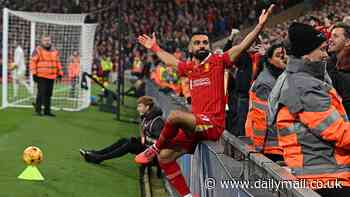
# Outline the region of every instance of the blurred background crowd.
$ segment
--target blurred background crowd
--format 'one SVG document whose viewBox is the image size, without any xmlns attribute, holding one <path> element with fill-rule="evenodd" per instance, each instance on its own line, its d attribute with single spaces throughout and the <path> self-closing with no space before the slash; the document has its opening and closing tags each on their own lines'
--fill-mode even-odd
<svg viewBox="0 0 350 197">
<path fill-rule="evenodd" d="M 141 47 L 135 43 L 138 35 L 143 34 L 149 34 L 156 32 L 162 46 L 169 51 L 177 53 L 178 57 L 184 58 L 185 53 L 191 33 L 200 30 L 207 31 L 211 36 L 215 40 L 228 36 L 232 28 L 242 29 L 253 24 L 263 8 L 265 8 L 269 1 L 251 0 L 221 0 L 217 1 L 209 0 L 135 0 L 131 1 L 95 0 L 64 0 L 60 1 L 46 0 L 4 0 L 0 2 L 0 7 L 8 7 L 9 9 L 23 11 L 44 11 L 55 13 L 90 13 L 88 21 L 100 23 L 96 32 L 95 44 L 94 63 L 93 68 L 95 73 L 102 76 L 104 72 L 116 72 L 119 64 L 122 64 L 125 69 L 141 66 L 152 68 L 159 63 Z M 277 11 L 281 11 L 301 1 L 302 0 L 277 0 Z M 122 39 L 118 40 L 118 28 L 122 29 Z M 118 22 L 118 9 L 119 5 L 121 11 L 120 16 L 122 21 Z M 119 56 L 119 45 L 122 45 L 123 56 Z M 101 65 L 107 62 L 108 65 L 112 64 L 112 67 Z M 174 81 L 173 77 L 166 76 L 170 81 Z"/>
<path fill-rule="evenodd" d="M 106 77 L 112 82 L 116 80 L 117 72 L 119 64 L 123 65 L 123 69 L 130 70 L 140 76 L 146 75 L 151 76 L 162 89 L 175 91 L 179 95 L 186 95 L 186 88 L 180 84 L 187 79 L 181 81 L 173 70 L 160 62 L 154 55 L 148 52 L 138 44 L 136 39 L 138 35 L 155 33 L 163 49 L 173 53 L 180 59 L 185 59 L 188 55 L 186 51 L 188 42 L 192 32 L 201 31 L 207 31 L 213 41 L 221 39 L 230 35 L 232 29 L 242 30 L 254 24 L 260 13 L 272 1 L 266 0 L 246 0 L 242 1 L 234 0 L 173 0 L 169 1 L 161 0 L 137 0 L 129 1 L 97 0 L 75 1 L 67 0 L 58 1 L 48 0 L 5 0 L 0 2 L 2 7 L 7 7 L 14 10 L 25 11 L 44 11 L 55 13 L 90 13 L 87 20 L 99 24 L 96 32 L 93 71 L 97 76 Z M 311 24 L 327 34 L 329 29 L 336 21 L 347 20 L 350 24 L 350 18 L 346 19 L 350 6 L 350 2 L 345 0 L 328 1 L 324 0 L 309 0 L 312 11 L 307 14 L 265 30 L 261 36 L 260 42 L 253 47 L 258 51 L 264 51 L 271 43 L 280 42 L 286 38 L 288 25 L 293 21 L 297 21 Z M 275 12 L 280 12 L 303 1 L 301 0 L 275 0 L 276 6 Z M 242 35 L 237 35 L 235 41 L 239 41 Z M 121 38 L 119 41 L 118 32 L 121 28 Z M 121 46 L 122 54 L 118 52 Z"/>
</svg>

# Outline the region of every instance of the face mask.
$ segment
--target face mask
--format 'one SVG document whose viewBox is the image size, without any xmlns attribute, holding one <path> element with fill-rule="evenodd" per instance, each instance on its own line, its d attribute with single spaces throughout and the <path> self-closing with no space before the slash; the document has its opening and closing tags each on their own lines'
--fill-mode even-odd
<svg viewBox="0 0 350 197">
<path fill-rule="evenodd" d="M 200 61 L 203 61 L 210 53 L 210 51 L 209 50 L 201 49 L 202 50 L 198 50 L 195 54 L 193 54 L 194 57 Z"/>
</svg>

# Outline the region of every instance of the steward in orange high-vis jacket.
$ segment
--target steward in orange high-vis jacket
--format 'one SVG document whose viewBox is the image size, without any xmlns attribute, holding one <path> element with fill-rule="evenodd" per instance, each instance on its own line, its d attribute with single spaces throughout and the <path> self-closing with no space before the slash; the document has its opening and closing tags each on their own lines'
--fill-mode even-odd
<svg viewBox="0 0 350 197">
<path fill-rule="evenodd" d="M 277 127 L 279 146 L 282 148 L 284 160 L 293 175 L 300 179 L 306 180 L 307 186 L 314 189 L 323 196 L 350 196 L 350 125 L 341 99 L 331 84 L 330 79 L 326 70 L 326 64 L 323 60 L 327 57 L 327 47 L 326 38 L 312 27 L 308 25 L 297 23 L 293 23 L 289 28 L 288 33 L 291 46 L 290 49 L 291 55 L 288 59 L 288 63 L 285 72 L 278 79 L 273 89 L 270 94 L 268 102 L 268 127 L 274 126 Z M 340 183 L 343 188 L 338 188 Z M 328 188 L 320 188 L 324 186 Z"/>
<path fill-rule="evenodd" d="M 54 80 L 58 77 L 63 77 L 62 67 L 60 62 L 59 53 L 57 50 L 52 47 L 51 40 L 50 36 L 43 36 L 41 39 L 41 44 L 34 51 L 31 58 L 30 63 L 30 68 L 33 75 L 33 80 L 38 84 L 38 89 L 35 107 L 35 111 L 37 115 L 42 116 L 42 105 L 44 105 L 44 115 L 51 116 L 56 116 L 51 113 L 51 98 L 54 84 Z"/>
<path fill-rule="evenodd" d="M 286 53 L 284 46 L 280 44 L 275 44 L 270 47 L 267 51 L 265 56 L 262 59 L 261 65 L 264 67 L 261 73 L 260 73 L 250 89 L 249 94 L 249 109 L 245 126 L 246 132 L 246 136 L 250 137 L 255 147 L 262 152 L 273 161 L 278 161 L 283 160 L 282 156 L 282 149 L 278 145 L 277 136 L 277 132 L 275 128 L 268 128 L 267 125 L 268 101 L 268 97 L 271 91 L 274 86 L 277 79 L 284 70 L 286 65 L 285 61 Z"/>
<path fill-rule="evenodd" d="M 76 86 L 77 86 L 79 82 L 80 72 L 80 57 L 78 52 L 76 51 L 75 50 L 69 59 L 68 70 L 68 80 L 69 80 L 71 85 L 70 92 L 70 97 L 75 97 L 77 93 Z"/>
</svg>

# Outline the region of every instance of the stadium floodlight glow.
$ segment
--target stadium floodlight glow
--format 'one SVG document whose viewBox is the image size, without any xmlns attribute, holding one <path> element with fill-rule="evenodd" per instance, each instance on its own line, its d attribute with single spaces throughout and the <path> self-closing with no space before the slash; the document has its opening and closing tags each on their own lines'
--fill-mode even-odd
<svg viewBox="0 0 350 197">
<path fill-rule="evenodd" d="M 30 57 L 35 48 L 40 42 L 41 36 L 45 35 L 49 35 L 52 41 L 53 47 L 59 51 L 64 74 L 62 80 L 55 82 L 52 99 L 52 108 L 57 109 L 71 111 L 79 111 L 89 106 L 90 102 L 90 94 L 91 88 L 85 89 L 80 88 L 81 77 L 84 72 L 91 73 L 91 67 L 93 55 L 94 39 L 96 24 L 88 24 L 84 23 L 87 14 L 59 14 L 32 12 L 13 11 L 6 8 L 3 11 L 3 21 L 2 78 L 2 108 L 11 107 L 32 107 L 32 104 L 35 100 L 36 87 L 29 69 Z M 74 52 L 78 52 L 80 61 L 79 67 L 80 73 L 73 77 L 69 74 Z M 18 59 L 23 59 L 22 64 L 17 65 Z M 90 87 L 91 82 L 89 79 L 86 84 Z"/>
</svg>

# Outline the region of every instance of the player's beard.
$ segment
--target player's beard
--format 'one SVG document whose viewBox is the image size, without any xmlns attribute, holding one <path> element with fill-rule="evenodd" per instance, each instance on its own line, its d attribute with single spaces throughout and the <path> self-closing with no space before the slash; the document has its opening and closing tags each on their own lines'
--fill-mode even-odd
<svg viewBox="0 0 350 197">
<path fill-rule="evenodd" d="M 200 61 L 203 61 L 210 53 L 210 51 L 205 49 L 201 49 L 197 51 L 193 54 L 194 57 Z"/>
<path fill-rule="evenodd" d="M 49 50 L 51 49 L 52 45 L 50 44 L 43 46 L 44 49 Z"/>
</svg>

